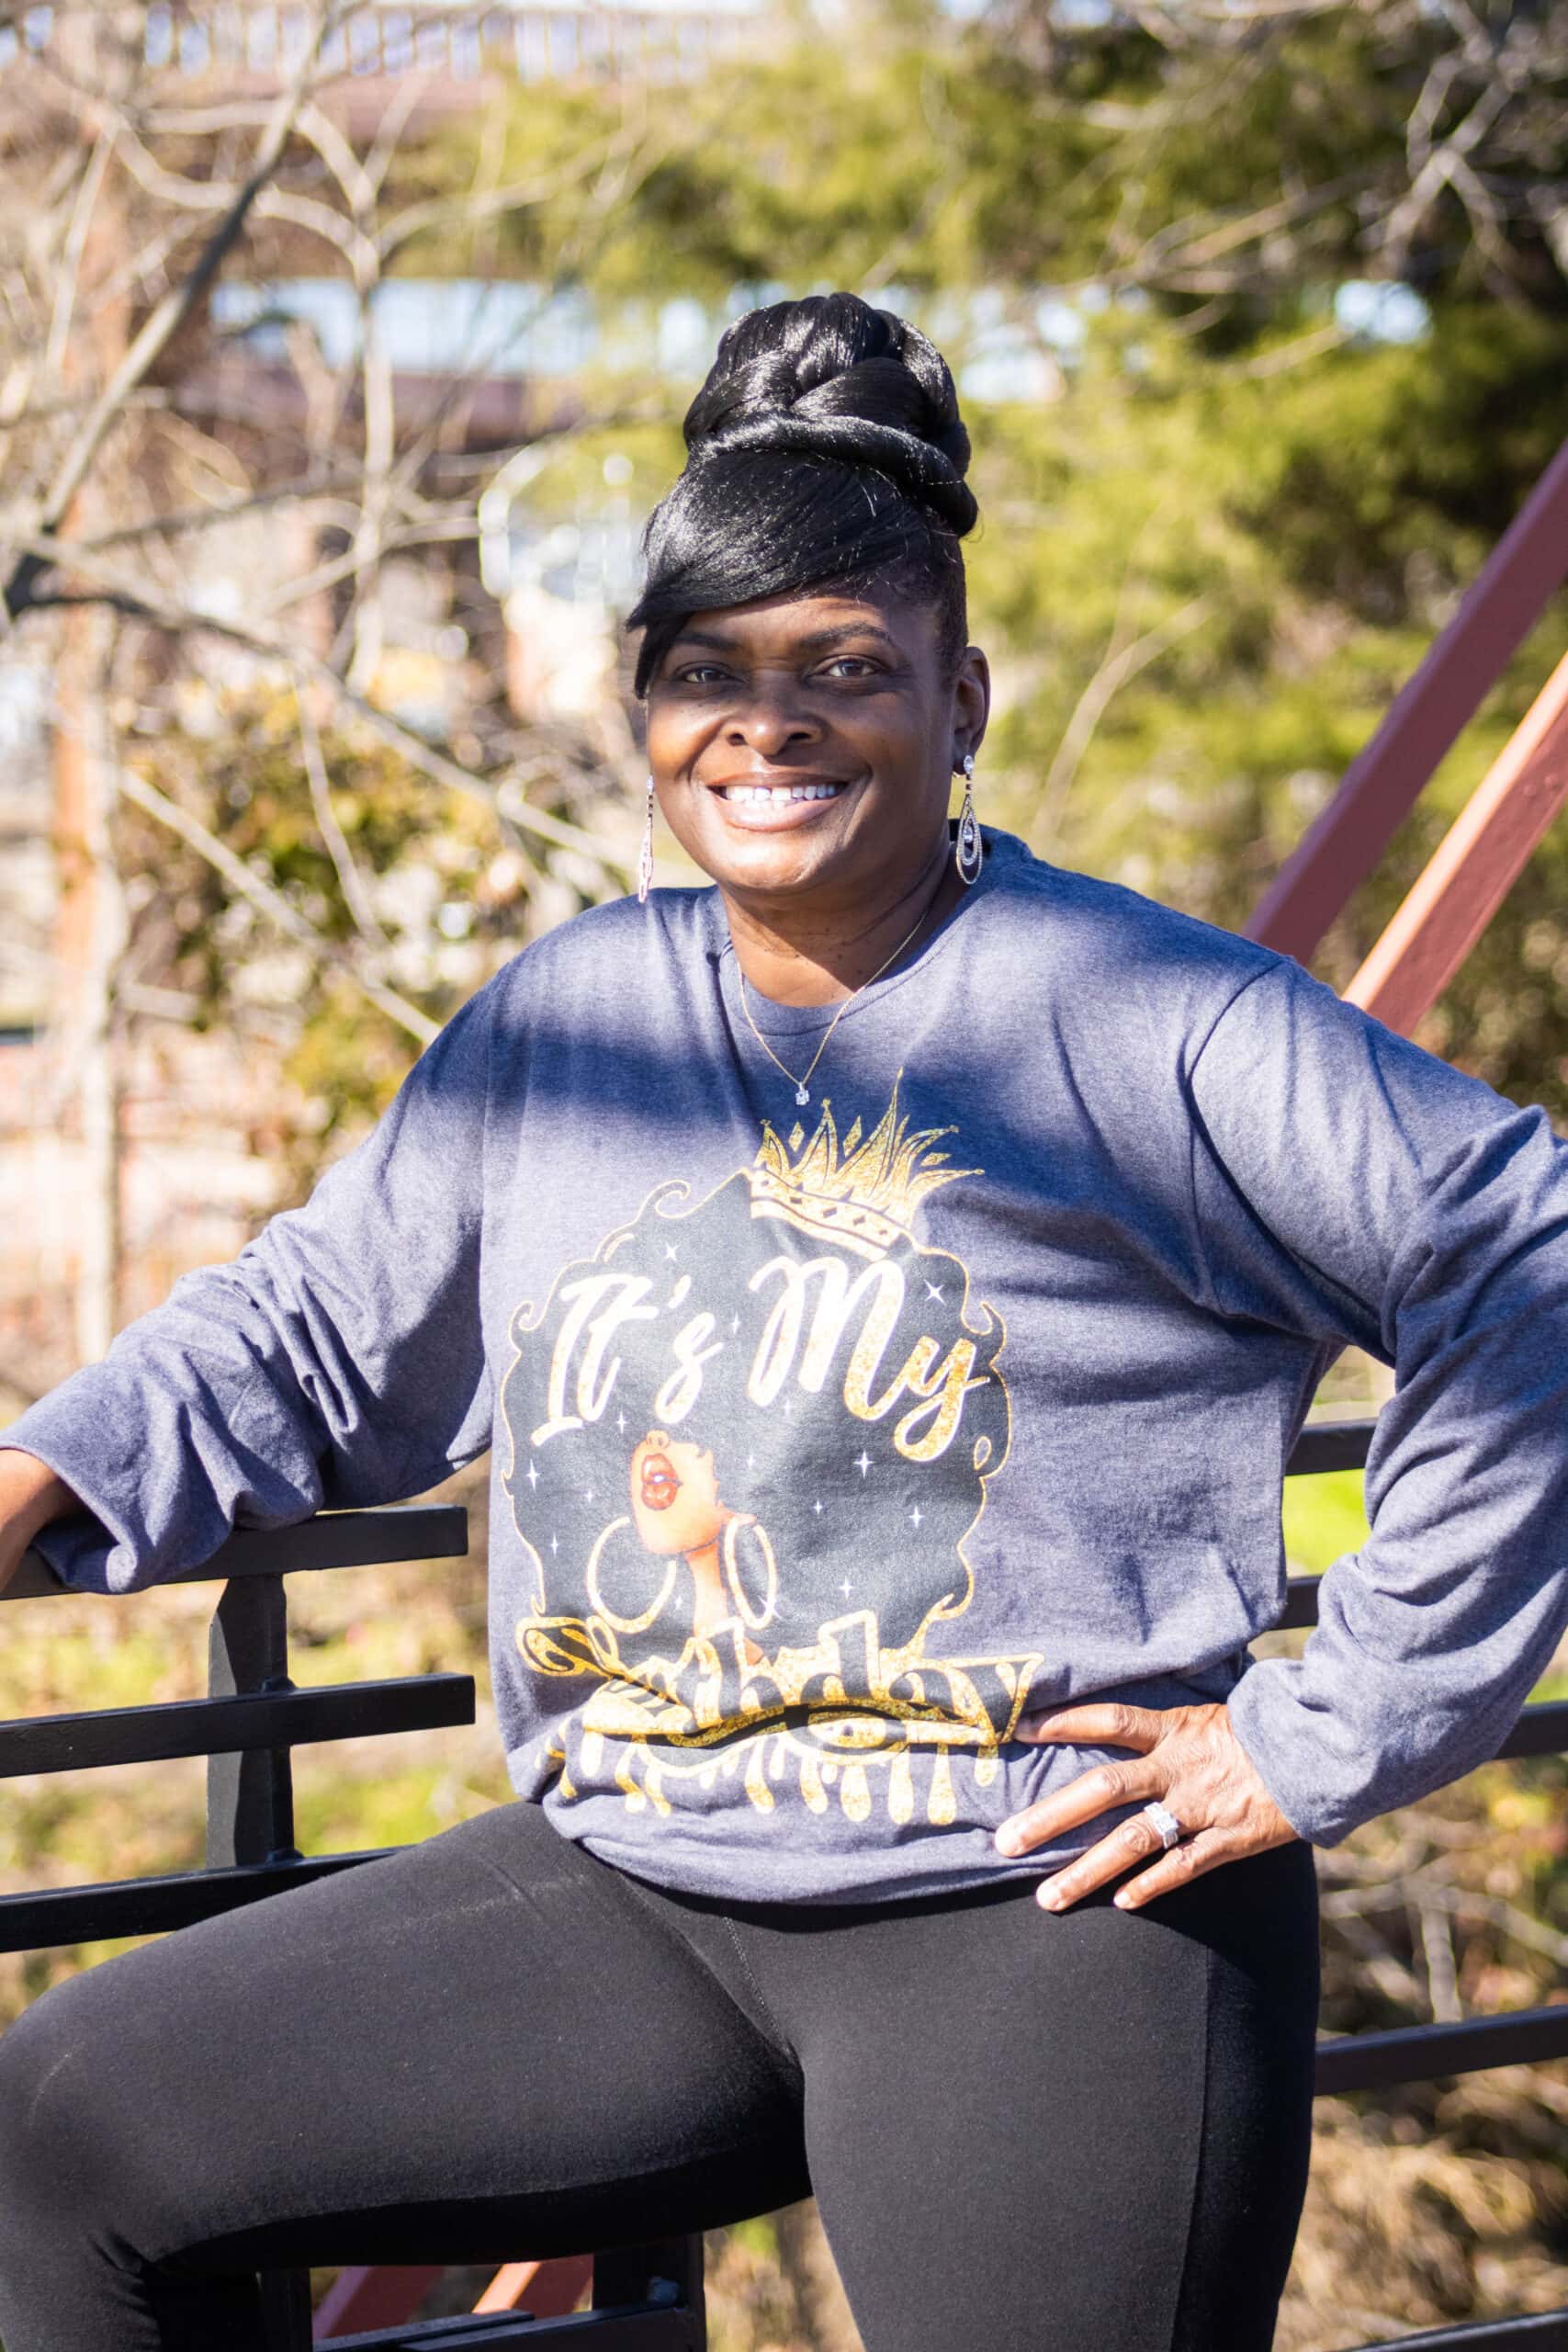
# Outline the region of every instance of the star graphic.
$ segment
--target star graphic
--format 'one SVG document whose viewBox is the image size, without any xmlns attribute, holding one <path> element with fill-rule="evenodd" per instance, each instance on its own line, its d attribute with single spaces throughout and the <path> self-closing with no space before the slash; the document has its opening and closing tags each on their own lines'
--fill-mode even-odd
<svg viewBox="0 0 1568 2352">
<path fill-rule="evenodd" d="M 851 1595 L 852 1588 L 850 1580 L 846 1577 L 839 1588 L 847 1599 Z"/>
<path fill-rule="evenodd" d="M 863 1480 L 871 1465 L 871 1459 L 863 1448 L 863 1453 L 856 1460 L 854 1464 L 860 1471 Z"/>
<path fill-rule="evenodd" d="M 910 1514 L 910 1524 L 917 1529 L 922 1522 L 923 1515 L 917 1505 Z"/>
<path fill-rule="evenodd" d="M 927 1295 L 930 1298 L 941 1302 L 943 1298 L 943 1292 L 942 1287 L 927 1281 L 925 1286 Z"/>
<path fill-rule="evenodd" d="M 626 1418 L 623 1410 L 617 1414 L 616 1424 L 618 1431 L 624 1433 L 627 1426 Z"/>
<path fill-rule="evenodd" d="M 550 1549 L 553 1556 L 558 1555 L 559 1547 L 558 1539 L 556 1535 L 552 1534 L 550 1541 Z"/>
<path fill-rule="evenodd" d="M 538 1482 L 538 1474 L 536 1463 L 530 1462 L 526 1474 L 527 1481 L 531 1488 L 536 1488 Z"/>
<path fill-rule="evenodd" d="M 819 1515 L 823 1512 L 824 1507 L 822 1501 L 818 1498 L 814 1503 L 813 1508 L 815 1515 Z"/>
<path fill-rule="evenodd" d="M 668 1261 L 673 1262 L 678 1257 L 677 1246 L 668 1243 L 665 1247 L 665 1256 Z"/>
<path fill-rule="evenodd" d="M 732 1335 L 738 1334 L 740 1325 L 740 1319 L 738 1314 L 733 1314 L 730 1319 L 729 1328 Z"/>
</svg>

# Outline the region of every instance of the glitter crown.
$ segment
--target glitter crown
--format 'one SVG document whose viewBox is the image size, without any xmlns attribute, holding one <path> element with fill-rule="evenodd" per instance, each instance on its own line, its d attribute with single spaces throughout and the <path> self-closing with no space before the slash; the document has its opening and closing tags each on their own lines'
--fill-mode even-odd
<svg viewBox="0 0 1568 2352">
<path fill-rule="evenodd" d="M 769 1123 L 750 1176 L 753 1216 L 778 1217 L 872 1259 L 885 1254 L 899 1238 L 911 1238 L 915 1216 L 925 1198 L 945 1184 L 979 1170 L 949 1167 L 946 1153 L 934 1148 L 954 1127 L 910 1131 L 908 1119 L 899 1113 L 897 1081 L 887 1110 L 873 1130 L 864 1136 L 858 1117 L 840 1142 L 829 1102 L 824 1101 L 817 1126 L 809 1136 L 797 1123 L 785 1141 Z"/>
</svg>

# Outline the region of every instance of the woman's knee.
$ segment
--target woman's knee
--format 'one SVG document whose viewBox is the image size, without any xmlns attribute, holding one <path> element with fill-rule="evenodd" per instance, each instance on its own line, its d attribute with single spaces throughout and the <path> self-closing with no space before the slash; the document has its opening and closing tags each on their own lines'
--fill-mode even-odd
<svg viewBox="0 0 1568 2352">
<path fill-rule="evenodd" d="M 91 2144 L 93 2089 L 99 2079 L 80 2021 L 79 1980 L 72 1980 L 45 1995 L 0 2035 L 0 2233 L 7 2242 L 26 2244 L 51 2211 L 70 2211 L 81 2197 L 82 2182 L 76 2158 L 85 2139 Z"/>
</svg>

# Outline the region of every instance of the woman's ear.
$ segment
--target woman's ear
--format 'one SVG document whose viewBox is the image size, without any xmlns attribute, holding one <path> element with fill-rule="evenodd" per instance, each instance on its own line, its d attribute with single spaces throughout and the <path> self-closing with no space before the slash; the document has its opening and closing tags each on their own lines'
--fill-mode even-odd
<svg viewBox="0 0 1568 2352">
<path fill-rule="evenodd" d="M 991 698 L 991 680 L 987 655 L 976 646 L 967 646 L 959 667 L 953 692 L 953 735 L 956 747 L 976 756 L 987 731 Z"/>
</svg>

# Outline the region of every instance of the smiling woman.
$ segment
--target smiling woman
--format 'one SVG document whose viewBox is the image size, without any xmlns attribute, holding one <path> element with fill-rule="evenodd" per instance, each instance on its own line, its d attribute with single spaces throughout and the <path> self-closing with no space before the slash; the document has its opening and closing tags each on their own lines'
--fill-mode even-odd
<svg viewBox="0 0 1568 2352">
<path fill-rule="evenodd" d="M 649 522 L 647 587 L 628 623 L 643 631 L 636 684 L 648 701 L 649 764 L 661 808 L 682 847 L 725 890 L 748 938 L 742 967 L 761 990 L 785 1004 L 822 1003 L 868 979 L 915 919 L 935 925 L 953 906 L 958 878 L 945 854 L 951 775 L 979 750 L 990 695 L 985 654 L 968 645 L 961 538 L 978 513 L 964 478 L 971 451 L 946 364 L 918 329 L 843 296 L 762 309 L 736 323 L 685 423 L 688 467 Z M 794 909 L 788 937 L 769 913 Z"/>
<path fill-rule="evenodd" d="M 868 2352 L 1267 2352 L 1306 2177 L 1317 1977 L 1312 1839 L 1328 1842 L 1493 1754 L 1568 1619 L 1568 1154 L 1545 1124 L 1398 1040 L 1267 951 L 1035 858 L 972 816 L 989 682 L 964 625 L 967 441 L 942 359 L 910 324 L 844 293 L 772 306 L 731 328 L 688 421 L 689 464 L 649 525 L 639 671 L 653 792 L 713 888 L 650 891 L 573 921 L 520 955 L 431 1046 L 378 1132 L 230 1267 L 204 1272 L 8 1431 L 0 1457 L 0 1577 L 34 1533 L 69 1582 L 128 1587 L 207 1559 L 232 1525 L 414 1494 L 494 1442 L 491 1617 L 496 1707 L 519 1800 L 383 1863 L 199 1926 L 55 1989 L 0 2044 L 0 2328 L 8 2352 L 257 2351 L 256 2264 L 514 2257 L 702 2228 L 816 2190 Z M 1324 1577 L 1318 1625 L 1300 1660 L 1249 1657 L 1281 1609 L 1280 1476 L 1314 1385 L 1347 1340 L 1396 1366 L 1367 1479 L 1370 1531 Z M 305 2134 L 292 2089 L 301 2063 L 333 2090 Z"/>
</svg>

